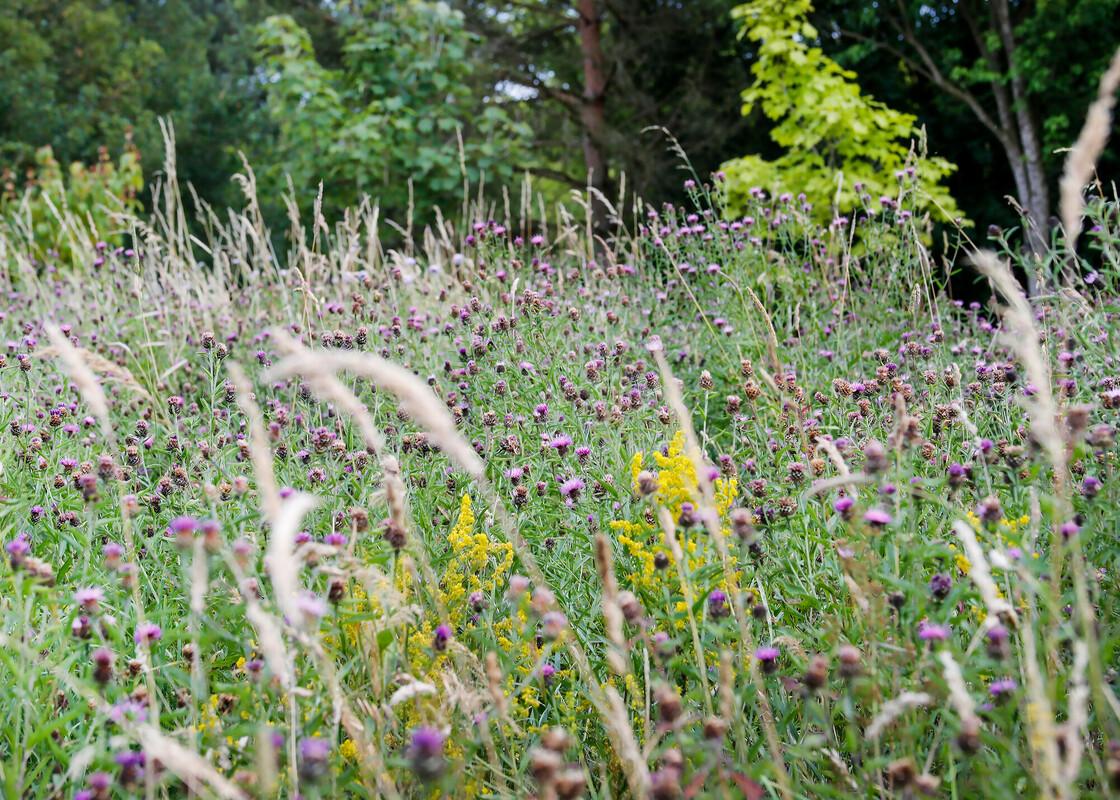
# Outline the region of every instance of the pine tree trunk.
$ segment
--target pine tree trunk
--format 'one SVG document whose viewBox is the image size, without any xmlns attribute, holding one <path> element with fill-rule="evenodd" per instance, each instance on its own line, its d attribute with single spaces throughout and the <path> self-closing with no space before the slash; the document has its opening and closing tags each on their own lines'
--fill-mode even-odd
<svg viewBox="0 0 1120 800">
<path fill-rule="evenodd" d="M 578 0 L 577 9 L 579 16 L 578 27 L 583 64 L 584 86 L 580 116 L 583 128 L 583 146 L 589 186 L 606 198 L 609 185 L 609 175 L 605 147 L 605 135 L 606 129 L 605 106 L 607 79 L 601 41 L 601 20 L 596 0 Z M 593 192 L 591 202 L 593 228 L 600 234 L 605 233 L 607 228 L 607 209 L 602 199 Z"/>
</svg>

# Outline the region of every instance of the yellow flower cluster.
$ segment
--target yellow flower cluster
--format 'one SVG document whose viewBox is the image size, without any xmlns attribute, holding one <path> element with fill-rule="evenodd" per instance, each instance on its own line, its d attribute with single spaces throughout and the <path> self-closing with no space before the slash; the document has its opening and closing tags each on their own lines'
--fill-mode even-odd
<svg viewBox="0 0 1120 800">
<path fill-rule="evenodd" d="M 513 564 L 513 549 L 511 544 L 506 542 L 494 542 L 484 533 L 475 531 L 476 519 L 469 494 L 463 493 L 458 518 L 447 538 L 452 550 L 452 557 L 444 572 L 439 590 L 452 622 L 458 626 L 467 616 L 469 611 L 467 600 L 471 593 L 478 591 L 488 594 L 493 593 L 508 574 Z"/>
<path fill-rule="evenodd" d="M 1016 518 L 1009 518 L 1005 517 L 1001 518 L 997 524 L 997 529 L 1002 533 L 1015 534 L 1023 528 L 1029 525 L 1030 519 L 1028 515 L 1023 515 Z M 975 529 L 981 529 L 983 524 L 979 517 L 971 510 L 965 513 L 969 522 Z"/>
<path fill-rule="evenodd" d="M 1002 517 L 996 525 L 996 532 L 1001 543 L 1007 547 L 1018 547 L 1020 543 L 1019 533 L 1030 524 L 1030 518 L 1027 514 L 1014 518 Z M 968 575 L 971 568 L 971 563 L 963 554 L 958 552 L 955 544 L 949 544 L 950 549 L 955 551 L 954 560 L 955 564 L 962 575 Z M 966 517 L 970 525 L 977 531 L 984 531 L 984 525 L 978 516 L 971 510 L 966 512 Z M 1038 552 L 1032 553 L 1034 558 L 1038 558 Z"/>
<path fill-rule="evenodd" d="M 351 739 L 347 738 L 340 745 L 339 752 L 343 759 L 347 761 L 356 761 L 358 753 L 357 746 Z"/>
<path fill-rule="evenodd" d="M 191 726 L 191 730 L 201 733 L 205 733 L 209 731 L 217 731 L 221 726 L 220 716 L 218 712 L 219 698 L 216 694 L 212 694 L 209 698 L 208 703 L 202 706 L 201 711 L 200 718 L 197 726 Z"/>
<path fill-rule="evenodd" d="M 453 628 L 458 629 L 470 615 L 469 596 L 477 591 L 489 596 L 495 592 L 509 574 L 513 563 L 514 554 L 511 543 L 493 541 L 487 534 L 476 530 L 477 521 L 469 494 L 463 493 L 457 518 L 447 537 L 451 550 L 451 557 L 444 569 L 436 591 L 447 612 Z M 446 655 L 432 656 L 431 644 L 438 620 L 429 616 L 419 624 L 416 631 L 409 637 L 408 655 L 413 671 L 418 674 L 425 673 L 434 680 L 445 661 Z"/>
<path fill-rule="evenodd" d="M 663 535 L 659 527 L 646 521 L 614 520 L 610 524 L 629 559 L 630 572 L 625 577 L 631 589 L 660 596 L 662 588 L 677 586 L 676 574 L 664 574 L 656 569 L 655 562 L 660 552 L 667 558 L 672 557 L 663 543 Z M 653 500 L 677 518 L 684 503 L 697 503 L 700 498 L 699 485 L 694 464 L 685 451 L 684 431 L 678 431 L 669 443 L 666 453 L 654 452 L 651 457 L 656 467 L 657 488 Z M 690 537 L 687 531 L 677 530 L 681 548 L 687 559 L 689 572 L 702 568 L 717 558 L 715 547 L 704 533 Z M 713 482 L 714 500 L 724 536 L 731 535 L 726 516 L 738 497 L 738 480 L 718 478 Z M 636 494 L 640 491 L 639 476 L 646 463 L 645 453 L 637 452 L 630 461 L 632 486 Z"/>
</svg>

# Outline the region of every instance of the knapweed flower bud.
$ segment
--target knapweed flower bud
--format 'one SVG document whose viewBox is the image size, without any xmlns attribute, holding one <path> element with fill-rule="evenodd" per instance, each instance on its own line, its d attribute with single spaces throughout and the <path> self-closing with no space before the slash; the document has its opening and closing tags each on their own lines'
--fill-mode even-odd
<svg viewBox="0 0 1120 800">
<path fill-rule="evenodd" d="M 956 738 L 956 742 L 958 746 L 964 753 L 971 754 L 976 753 L 980 748 L 982 744 L 980 736 L 980 724 L 978 718 L 969 718 L 962 720 L 960 729 Z"/>
<path fill-rule="evenodd" d="M 556 611 L 549 611 L 542 616 L 541 621 L 541 633 L 547 640 L 555 640 L 562 636 L 568 625 L 567 617 L 563 613 Z"/>
<path fill-rule="evenodd" d="M 554 607 L 555 603 L 555 595 L 551 590 L 543 586 L 538 586 L 533 591 L 531 599 L 531 606 L 534 612 L 539 615 L 543 615 Z"/>
<path fill-rule="evenodd" d="M 999 522 L 1002 517 L 1002 507 L 999 499 L 993 495 L 986 498 L 979 503 L 976 510 L 977 515 L 981 521 L 988 525 L 993 525 Z"/>
<path fill-rule="evenodd" d="M 112 680 L 114 656 L 110 650 L 104 647 L 100 647 L 92 652 L 92 660 L 94 665 L 93 678 L 99 684 L 103 685 Z"/>
<path fill-rule="evenodd" d="M 385 539 L 394 550 L 399 550 L 403 548 L 407 541 L 405 530 L 399 523 L 392 519 L 386 519 L 383 523 L 383 535 Z"/>
<path fill-rule="evenodd" d="M 535 780 L 542 785 L 548 785 L 552 783 L 556 775 L 564 766 L 565 762 L 561 755 L 548 748 L 532 748 L 529 754 L 529 770 Z"/>
<path fill-rule="evenodd" d="M 917 776 L 917 768 L 913 759 L 909 757 L 904 757 L 891 762 L 887 767 L 887 781 L 891 788 L 897 790 L 904 790 L 909 788 L 914 782 Z"/>
<path fill-rule="evenodd" d="M 353 530 L 357 533 L 362 533 L 368 530 L 369 526 L 369 516 L 367 511 L 363 508 L 357 507 L 352 507 L 349 512 L 350 519 Z"/>
<path fill-rule="evenodd" d="M 683 703 L 677 691 L 666 684 L 659 684 L 654 693 L 654 699 L 657 704 L 659 717 L 661 724 L 671 726 L 683 715 Z"/>
<path fill-rule="evenodd" d="M 730 511 L 729 517 L 733 533 L 743 542 L 748 542 L 754 537 L 754 531 L 753 518 L 749 510 L 742 508 L 735 508 Z"/>
<path fill-rule="evenodd" d="M 676 800 L 682 796 L 681 775 L 679 770 L 662 768 L 649 774 L 650 784 L 650 797 L 654 800 Z"/>
<path fill-rule="evenodd" d="M 913 788 L 921 794 L 927 796 L 933 797 L 937 796 L 941 780 L 936 776 L 926 773 L 924 773 L 916 778 L 914 782 Z"/>
<path fill-rule="evenodd" d="M 90 618 L 85 615 L 80 615 L 71 623 L 71 632 L 74 637 L 80 639 L 89 639 L 92 634 L 92 624 Z"/>
<path fill-rule="evenodd" d="M 641 603 L 633 593 L 627 590 L 623 590 L 616 596 L 616 601 L 626 621 L 631 624 L 635 624 L 639 622 L 643 615 L 643 609 Z"/>
<path fill-rule="evenodd" d="M 545 731 L 541 737 L 541 744 L 546 748 L 559 754 L 563 754 L 568 750 L 572 743 L 572 738 L 565 728 L 559 727 L 554 727 Z"/>
<path fill-rule="evenodd" d="M 527 577 L 520 575 L 514 575 L 510 577 L 508 585 L 508 595 L 510 600 L 514 602 L 518 601 L 530 588 L 530 582 Z"/>
<path fill-rule="evenodd" d="M 803 684 L 811 691 L 816 691 L 824 687 L 827 682 L 829 665 L 826 657 L 819 654 L 811 658 L 805 674 L 802 679 Z"/>
<path fill-rule="evenodd" d="M 861 657 L 860 651 L 852 645 L 847 644 L 840 647 L 837 652 L 838 659 L 840 663 L 839 674 L 846 679 L 851 679 L 859 676 L 862 672 Z"/>
<path fill-rule="evenodd" d="M 580 768 L 574 766 L 566 769 L 557 776 L 552 787 L 556 794 L 558 800 L 575 800 L 583 794 L 587 783 L 585 775 Z"/>
<path fill-rule="evenodd" d="M 986 636 L 987 640 L 987 651 L 990 657 L 997 659 L 1001 659 L 1005 658 L 1009 655 L 1010 633 L 1008 629 L 1004 625 L 997 623 L 988 629 Z"/>
<path fill-rule="evenodd" d="M 210 553 L 217 553 L 222 547 L 221 526 L 217 519 L 209 519 L 202 521 L 199 525 L 199 530 L 206 548 Z"/>
<path fill-rule="evenodd" d="M 872 439 L 865 444 L 863 450 L 865 462 L 864 461 L 865 470 L 871 474 L 877 474 L 886 470 L 889 464 L 887 451 L 883 445 L 876 440 Z"/>
<path fill-rule="evenodd" d="M 643 471 L 637 474 L 637 490 L 642 493 L 642 496 L 647 497 L 657 491 L 657 476 L 643 468 Z"/>
<path fill-rule="evenodd" d="M 711 741 L 718 741 L 723 739 L 728 728 L 727 722 L 722 718 L 718 716 L 712 716 L 705 719 L 703 726 L 703 735 L 706 740 Z"/>
</svg>

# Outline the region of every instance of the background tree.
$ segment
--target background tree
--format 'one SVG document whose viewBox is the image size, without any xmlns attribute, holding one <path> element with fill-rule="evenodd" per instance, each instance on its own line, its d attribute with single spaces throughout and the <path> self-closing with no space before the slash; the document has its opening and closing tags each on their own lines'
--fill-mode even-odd
<svg viewBox="0 0 1120 800">
<path fill-rule="evenodd" d="M 803 193 L 819 216 L 827 218 L 836 206 L 842 211 L 898 195 L 898 176 L 912 166 L 920 177 L 917 187 L 921 206 L 930 207 L 940 218 L 952 220 L 960 215 L 955 203 L 941 183 L 954 167 L 943 158 L 929 157 L 912 149 L 912 142 L 920 138 L 915 117 L 895 110 L 861 92 L 854 73 L 843 69 L 819 48 L 808 44 L 817 38 L 816 29 L 808 22 L 809 0 L 753 0 L 736 8 L 733 15 L 743 23 L 743 35 L 758 48 L 752 69 L 755 81 L 743 93 L 743 113 L 748 116 L 756 107 L 774 123 L 770 136 L 784 151 L 771 161 L 754 154 L 726 162 L 726 196 L 732 212 L 747 206 L 754 186 L 772 192 Z"/>
<path fill-rule="evenodd" d="M 377 199 L 391 216 L 401 221 L 412 207 L 427 221 L 435 206 L 453 210 L 462 203 L 464 179 L 477 186 L 483 179 L 500 185 L 513 179 L 515 161 L 528 130 L 507 116 L 500 96 L 485 96 L 473 80 L 477 62 L 470 57 L 475 41 L 463 25 L 462 14 L 444 3 L 415 1 L 405 4 L 387 4 L 337 16 L 343 56 L 335 70 L 319 62 L 310 35 L 289 16 L 270 17 L 260 28 L 259 37 L 270 115 L 280 131 L 266 171 L 279 184 L 288 173 L 304 197 L 313 197 L 316 184 L 322 180 L 328 209 L 354 206 L 364 195 Z"/>
<path fill-rule="evenodd" d="M 518 117 L 533 128 L 533 145 L 520 167 L 547 180 L 556 190 L 586 187 L 590 165 L 593 183 L 614 199 L 619 174 L 626 173 L 626 187 L 653 201 L 683 197 L 683 162 L 662 133 L 649 127 L 665 128 L 677 138 L 700 176 L 713 172 L 728 154 L 764 144 L 751 122 L 739 116 L 737 103 L 729 102 L 728 89 L 748 81 L 748 58 L 737 42 L 730 13 L 734 0 L 595 0 L 455 0 L 465 12 L 468 26 L 482 37 L 480 58 L 495 89 L 515 101 Z M 598 37 L 598 54 L 588 55 L 588 40 Z M 590 83 L 584 65 L 593 64 Z"/>
<path fill-rule="evenodd" d="M 1120 33 L 1120 0 L 948 0 L 944 2 L 897 0 L 872 4 L 821 0 L 812 17 L 822 32 L 821 45 L 841 62 L 859 69 L 863 86 L 891 104 L 916 115 L 942 153 L 962 169 L 948 185 L 975 219 L 1012 225 L 1018 218 L 1000 201 L 1004 193 L 1013 195 L 1032 221 L 1028 241 L 1037 251 L 1052 225 L 1053 196 L 1064 159 L 1061 150 L 1071 144 Z M 1115 173 L 1117 161 L 1113 152 L 1098 167 L 1106 175 Z"/>
<path fill-rule="evenodd" d="M 238 190 L 229 177 L 241 167 L 236 151 L 244 150 L 255 160 L 266 157 L 274 132 L 265 107 L 265 96 L 254 59 L 254 24 L 271 14 L 289 10 L 316 38 L 319 52 L 329 57 L 338 51 L 333 31 L 338 25 L 316 3 L 297 0 L 7 0 L 0 4 L 0 140 L 0 163 L 18 172 L 36 165 L 35 151 L 49 144 L 60 164 L 94 161 L 101 146 L 118 149 L 129 129 L 143 162 L 144 175 L 157 178 L 164 157 L 158 119 L 170 116 L 177 132 L 179 178 L 192 184 L 203 198 L 217 204 L 238 203 Z"/>
</svg>

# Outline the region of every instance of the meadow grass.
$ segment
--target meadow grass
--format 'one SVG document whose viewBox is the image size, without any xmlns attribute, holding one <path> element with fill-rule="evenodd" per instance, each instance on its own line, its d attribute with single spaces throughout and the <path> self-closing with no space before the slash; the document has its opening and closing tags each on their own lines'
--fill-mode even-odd
<svg viewBox="0 0 1120 800">
<path fill-rule="evenodd" d="M 572 797 L 1109 796 L 1120 781 L 1120 710 L 1113 691 L 1118 640 L 1116 422 L 1120 393 L 1116 342 L 1120 204 L 1092 199 L 1077 261 L 1060 242 L 1040 259 L 1023 260 L 1001 231 L 975 260 L 991 303 L 954 302 L 926 245 L 927 223 L 908 211 L 918 181 L 902 173 L 895 198 L 865 198 L 863 211 L 819 225 L 798 197 L 757 195 L 747 217 L 721 217 L 718 186 L 692 183 L 689 207 L 634 207 L 605 241 L 563 211 L 543 218 L 525 195 L 516 211 L 477 208 L 421 233 L 402 226 L 388 249 L 377 209 L 366 204 L 335 225 L 297 215 L 279 253 L 258 215 L 251 172 L 245 172 L 246 208 L 223 219 L 203 207 L 191 234 L 171 168 L 151 218 L 117 215 L 115 230 L 98 231 L 60 211 L 67 258 L 36 262 L 17 217 L 0 232 L 4 290 L 0 363 L 0 522 L 7 559 L 0 571 L 0 794 L 6 797 Z M 1030 269 L 1049 290 L 1028 301 L 1006 269 Z"/>
</svg>

